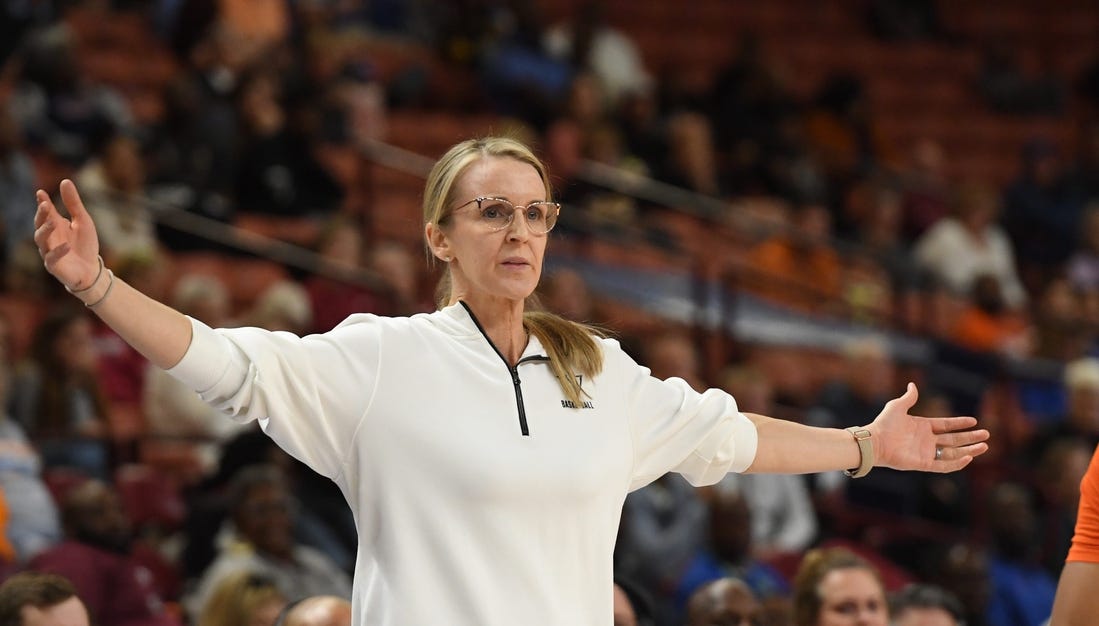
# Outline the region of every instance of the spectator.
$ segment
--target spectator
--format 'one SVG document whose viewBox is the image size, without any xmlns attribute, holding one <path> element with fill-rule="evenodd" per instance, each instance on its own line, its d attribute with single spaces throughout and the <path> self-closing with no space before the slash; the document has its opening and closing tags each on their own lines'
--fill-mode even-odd
<svg viewBox="0 0 1099 626">
<path fill-rule="evenodd" d="M 32 572 L 25 572 L 11 576 L 0 587 L 0 624 L 7 626 L 44 626 L 49 625 L 78 626 L 90 626 L 88 611 L 77 594 L 73 584 L 62 576 Z"/>
<path fill-rule="evenodd" d="M 34 164 L 22 146 L 21 132 L 7 106 L 0 106 L 0 236 L 4 247 L 0 255 L 6 265 L 9 258 L 20 244 L 29 241 L 34 229 L 33 216 L 26 210 L 24 199 L 33 193 L 36 177 Z"/>
<path fill-rule="evenodd" d="M 214 590 L 203 608 L 196 622 L 196 626 L 271 626 L 275 624 L 280 613 L 287 605 L 287 599 L 271 579 L 246 571 L 242 571 L 224 577 Z"/>
<path fill-rule="evenodd" d="M 219 555 L 203 574 L 190 598 L 184 601 L 191 615 L 197 615 L 224 577 L 236 572 L 249 571 L 271 578 L 285 595 L 291 596 L 332 594 L 350 599 L 351 581 L 330 559 L 318 551 L 295 542 L 292 535 L 295 504 L 281 471 L 271 466 L 255 466 L 242 471 L 233 481 L 231 502 L 232 526 L 223 538 Z"/>
<path fill-rule="evenodd" d="M 109 409 L 98 383 L 96 355 L 92 338 L 93 324 L 84 310 L 70 307 L 61 307 L 52 312 L 37 328 L 28 361 L 17 372 L 12 398 L 13 416 L 25 429 L 40 450 L 45 468 L 64 466 L 75 468 L 95 477 L 106 477 L 108 470 L 107 422 Z"/>
<path fill-rule="evenodd" d="M 609 25 L 606 18 L 606 3 L 602 0 L 586 0 L 575 9 L 572 21 L 555 24 L 545 34 L 544 46 L 552 57 L 568 63 L 577 71 L 591 71 L 598 80 L 608 109 L 616 110 L 624 96 L 649 90 L 652 86 L 652 79 L 645 67 L 641 54 L 635 43 L 625 34 Z"/>
<path fill-rule="evenodd" d="M 1059 440 L 1072 439 L 1084 442 L 1092 450 L 1099 442 L 1099 360 L 1090 356 L 1071 361 L 1065 367 L 1062 379 L 1066 401 L 1064 415 L 1052 420 L 1035 432 L 1026 455 L 1027 462 L 1030 467 L 1035 467 L 1054 443 Z"/>
<path fill-rule="evenodd" d="M 837 626 L 851 623 L 852 617 L 862 626 L 887 626 L 889 618 L 884 586 L 878 573 L 871 564 L 855 554 L 843 548 L 814 549 L 806 554 L 799 568 L 794 585 L 794 609 L 796 626 Z"/>
<path fill-rule="evenodd" d="M 752 250 L 749 260 L 755 273 L 750 289 L 773 301 L 805 311 L 818 311 L 832 309 L 841 292 L 842 266 L 832 242 L 832 222 L 830 213 L 822 205 L 813 204 L 800 207 L 795 211 L 792 230 L 769 238 Z"/>
<path fill-rule="evenodd" d="M 890 598 L 890 610 L 893 626 L 965 626 L 963 607 L 958 599 L 948 591 L 937 586 L 913 583 L 907 586 Z"/>
<path fill-rule="evenodd" d="M 737 578 L 728 577 L 715 580 L 701 587 L 691 595 L 687 603 L 686 626 L 712 626 L 720 624 L 734 626 L 762 626 L 764 623 L 762 606 L 749 586 Z"/>
<path fill-rule="evenodd" d="M 196 395 L 160 368 L 149 366 L 145 373 L 145 385 L 142 403 L 150 435 L 163 440 L 157 444 L 163 448 L 169 447 L 181 452 L 188 460 L 185 464 L 197 474 L 194 478 L 211 473 L 215 468 L 220 444 L 247 427 L 227 418 L 204 402 Z M 231 325 L 229 295 L 224 284 L 217 277 L 194 274 L 183 276 L 175 285 L 172 302 L 175 307 L 189 315 L 206 323 L 218 325 Z"/>
<path fill-rule="evenodd" d="M 947 156 L 941 144 L 929 138 L 921 138 L 913 147 L 908 168 L 902 175 L 904 221 L 904 231 L 907 239 L 911 241 L 916 240 L 935 224 L 948 215 L 952 201 L 951 183 L 947 173 Z"/>
<path fill-rule="evenodd" d="M 78 166 L 91 156 L 95 139 L 111 128 L 130 129 L 134 127 L 132 115 L 123 97 L 110 87 L 93 83 L 88 73 L 81 71 L 77 57 L 76 37 L 67 25 L 54 25 L 36 32 L 27 40 L 21 63 L 22 78 L 10 100 L 11 111 L 31 147 L 42 148 L 68 166 Z"/>
<path fill-rule="evenodd" d="M 1034 350 L 1034 332 L 1024 312 L 1009 306 L 998 278 L 991 274 L 983 274 L 976 277 L 971 288 L 969 303 L 962 311 L 956 323 L 952 336 L 954 343 L 972 351 L 993 353 L 1007 357 L 1018 358 L 1029 356 Z"/>
<path fill-rule="evenodd" d="M 333 596 L 311 596 L 288 605 L 284 610 L 274 626 L 352 626 L 352 605 L 347 599 Z"/>
<path fill-rule="evenodd" d="M 925 577 L 930 583 L 954 593 L 961 602 L 964 610 L 964 623 L 968 626 L 987 626 L 989 622 L 987 616 L 992 590 L 987 552 L 980 544 L 959 541 L 950 543 L 929 551 L 927 570 Z"/>
<path fill-rule="evenodd" d="M 816 513 L 805 482 L 801 476 L 770 474 L 729 474 L 713 488 L 722 493 L 740 493 L 745 500 L 751 513 L 751 550 L 758 558 L 765 558 L 779 553 L 802 552 L 816 539 L 818 527 Z M 771 415 L 776 414 L 773 386 L 764 372 L 750 365 L 727 369 L 721 378 L 721 387 L 737 398 L 740 410 Z"/>
<path fill-rule="evenodd" d="M 261 294 L 249 312 L 244 315 L 246 325 L 277 331 L 291 332 L 299 336 L 307 334 L 312 327 L 312 313 L 309 296 L 304 287 L 292 280 L 282 280 L 271 285 Z"/>
<path fill-rule="evenodd" d="M 751 523 L 754 512 L 750 510 L 744 497 L 738 493 L 716 492 L 709 500 L 709 539 L 707 547 L 697 553 L 684 569 L 676 589 L 676 605 L 680 615 L 687 607 L 688 601 L 697 590 L 707 583 L 727 577 L 734 577 L 748 586 L 753 596 L 768 605 L 768 613 L 782 613 L 790 591 L 790 584 L 776 569 L 752 556 L 751 533 Z"/>
<path fill-rule="evenodd" d="M 6 409 L 0 409 L 0 492 L 7 506 L 6 538 L 10 542 L 16 562 L 22 563 L 61 540 L 61 526 L 56 504 L 42 477 L 42 462 L 38 452 L 29 442 L 22 427 L 6 414 Z M 0 314 L 0 407 L 7 407 L 11 389 L 10 325 L 6 317 Z"/>
<path fill-rule="evenodd" d="M 89 480 L 72 488 L 62 499 L 62 516 L 65 533 L 65 541 L 31 559 L 29 569 L 63 575 L 71 580 L 87 607 L 93 623 L 117 626 L 179 626 L 180 622 L 166 612 L 162 597 L 154 585 L 152 574 L 134 560 L 131 550 L 133 540 L 132 529 L 116 493 L 111 487 L 97 480 Z"/>
<path fill-rule="evenodd" d="M 988 516 L 991 548 L 990 567 L 991 597 L 988 607 L 987 617 L 989 626 L 1033 626 L 1041 623 L 1050 615 L 1055 594 L 1056 582 L 1041 566 L 1039 561 L 1041 541 L 1037 515 L 1031 494 L 1021 485 L 1013 483 L 1001 483 L 994 487 L 988 497 Z"/>
<path fill-rule="evenodd" d="M 1072 252 L 1073 248 L 1065 243 L 1077 241 L 1079 221 L 1083 202 L 1068 180 L 1060 153 L 1054 144 L 1044 138 L 1028 141 L 1023 149 L 1021 170 L 1018 177 L 1006 190 L 1003 202 L 1003 223 L 1014 245 L 1024 283 L 1029 290 L 1044 284 Z"/>
<path fill-rule="evenodd" d="M 993 191 L 987 187 L 971 185 L 960 190 L 955 216 L 941 219 L 915 243 L 914 254 L 919 264 L 960 294 L 971 293 L 978 276 L 993 275 L 1001 285 L 1005 305 L 1015 310 L 1025 303 L 1027 295 L 1015 270 L 1015 255 L 1008 235 L 997 225 L 998 201 Z"/>
<path fill-rule="evenodd" d="M 238 94 L 238 111 L 243 131 L 243 138 L 234 195 L 242 210 L 286 217 L 313 217 L 330 214 L 340 206 L 344 193 L 337 180 L 323 167 L 314 154 L 315 147 L 301 125 L 302 112 L 289 107 L 278 75 L 269 71 L 252 74 L 241 84 Z"/>
<path fill-rule="evenodd" d="M 124 257 L 139 255 L 151 256 L 156 253 L 158 246 L 154 222 L 145 189 L 145 165 L 139 144 L 134 138 L 121 133 L 108 134 L 96 147 L 94 157 L 74 175 L 74 180 L 84 191 L 87 209 L 94 216 L 104 258 L 109 265 Z"/>
<path fill-rule="evenodd" d="M 388 308 L 398 314 L 409 315 L 431 311 L 433 307 L 431 300 L 425 296 L 423 286 L 423 276 L 419 269 L 422 265 L 418 263 L 414 253 L 407 245 L 395 240 L 376 241 L 369 254 L 369 267 L 390 287 L 393 303 Z M 362 312 L 374 312 L 388 307 L 380 304 L 377 308 Z"/>
<path fill-rule="evenodd" d="M 314 332 L 327 332 L 353 313 L 388 313 L 388 305 L 383 295 L 363 286 L 340 279 L 345 275 L 352 279 L 364 266 L 363 236 L 358 224 L 344 217 L 335 217 L 326 224 L 315 247 L 325 271 L 305 278 L 304 285 L 309 296 Z"/>
<path fill-rule="evenodd" d="M 1089 292 L 1099 291 L 1099 203 L 1091 203 L 1084 209 L 1081 219 L 1079 240 L 1075 250 L 1070 258 L 1066 269 L 1067 275 L 1073 287 L 1082 291 Z"/>
</svg>

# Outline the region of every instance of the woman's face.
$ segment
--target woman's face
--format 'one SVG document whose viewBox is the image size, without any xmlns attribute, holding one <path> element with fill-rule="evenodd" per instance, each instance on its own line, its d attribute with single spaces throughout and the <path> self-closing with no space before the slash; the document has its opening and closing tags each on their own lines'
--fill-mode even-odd
<svg viewBox="0 0 1099 626">
<path fill-rule="evenodd" d="M 444 260 L 449 257 L 453 283 L 453 295 L 469 299 L 522 301 L 532 293 L 539 282 L 548 235 L 533 232 L 521 215 L 516 215 L 508 226 L 495 232 L 482 220 L 477 203 L 471 202 L 453 213 L 444 228 L 429 226 L 429 240 L 436 255 Z M 488 157 L 471 164 L 456 183 L 454 195 L 457 207 L 478 197 L 504 198 L 516 206 L 547 200 L 545 187 L 534 166 L 513 159 Z"/>
<path fill-rule="evenodd" d="M 888 626 L 888 613 L 884 590 L 876 577 L 868 570 L 861 568 L 846 568 L 830 571 L 820 582 L 818 592 L 822 602 L 816 626 Z"/>
</svg>

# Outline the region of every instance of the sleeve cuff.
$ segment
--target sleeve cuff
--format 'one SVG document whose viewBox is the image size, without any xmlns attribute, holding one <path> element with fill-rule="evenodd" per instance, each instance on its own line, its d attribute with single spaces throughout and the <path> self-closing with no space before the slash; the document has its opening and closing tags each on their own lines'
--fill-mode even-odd
<svg viewBox="0 0 1099 626">
<path fill-rule="evenodd" d="M 232 346 L 227 339 L 202 322 L 189 317 L 192 325 L 192 338 L 188 349 L 181 360 L 174 366 L 166 371 L 191 389 L 201 394 L 210 390 L 221 381 L 232 360 Z"/>
</svg>

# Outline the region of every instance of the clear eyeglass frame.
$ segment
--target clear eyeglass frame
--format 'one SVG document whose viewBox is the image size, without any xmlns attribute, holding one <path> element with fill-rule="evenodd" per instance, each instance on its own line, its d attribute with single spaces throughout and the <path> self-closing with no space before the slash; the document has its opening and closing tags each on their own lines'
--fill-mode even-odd
<svg viewBox="0 0 1099 626">
<path fill-rule="evenodd" d="M 492 232 L 497 232 L 508 228 L 514 220 L 514 216 L 520 211 L 528 215 L 527 225 L 535 235 L 545 235 L 555 227 L 559 216 L 561 207 L 560 203 L 548 201 L 540 201 L 532 202 L 526 205 L 517 205 L 504 198 L 488 196 L 481 196 L 473 199 L 453 209 L 452 213 L 472 204 L 476 203 L 481 221 L 486 224 Z M 531 208 L 539 212 L 535 219 L 531 219 L 528 212 Z M 494 211 L 498 211 L 499 215 L 490 215 Z"/>
</svg>

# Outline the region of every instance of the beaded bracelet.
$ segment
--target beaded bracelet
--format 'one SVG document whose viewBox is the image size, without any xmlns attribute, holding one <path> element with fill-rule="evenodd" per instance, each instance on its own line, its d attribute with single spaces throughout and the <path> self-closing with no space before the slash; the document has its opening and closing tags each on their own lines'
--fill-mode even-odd
<svg viewBox="0 0 1099 626">
<path fill-rule="evenodd" d="M 102 296 L 94 302 L 84 304 L 88 308 L 94 308 L 103 302 L 109 296 L 114 284 L 114 273 L 109 269 L 107 269 L 108 281 L 108 286 Z"/>
<path fill-rule="evenodd" d="M 98 263 L 98 271 L 96 276 L 87 287 L 79 289 L 72 289 L 67 286 L 64 288 L 71 294 L 77 294 L 85 292 L 95 286 L 102 274 L 104 269 L 104 261 L 101 255 L 97 255 Z"/>
</svg>

